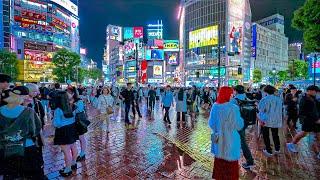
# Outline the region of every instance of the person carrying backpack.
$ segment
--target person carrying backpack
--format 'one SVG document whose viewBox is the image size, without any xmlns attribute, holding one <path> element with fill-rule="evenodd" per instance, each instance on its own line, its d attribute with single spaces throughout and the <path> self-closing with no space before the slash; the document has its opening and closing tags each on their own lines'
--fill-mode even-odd
<svg viewBox="0 0 320 180">
<path fill-rule="evenodd" d="M 250 107 L 252 102 L 255 102 L 247 99 L 244 88 L 244 86 L 240 85 L 238 85 L 234 87 L 234 94 L 235 94 L 234 98 L 229 101 L 234 104 L 239 106 L 240 108 L 241 117 L 244 119 L 244 126 L 239 132 L 241 143 L 241 148 L 244 156 L 247 162 L 242 164 L 242 167 L 245 169 L 249 169 L 254 166 L 254 160 L 252 156 L 251 152 L 247 144 L 246 139 L 245 131 L 249 124 L 252 124 L 247 122 L 253 121 L 247 118 L 250 118 L 250 116 L 246 116 L 247 113 L 244 113 L 243 110 L 245 108 L 248 106 Z M 256 112 L 256 108 L 254 107 L 252 107 L 252 114 L 255 114 Z"/>
</svg>

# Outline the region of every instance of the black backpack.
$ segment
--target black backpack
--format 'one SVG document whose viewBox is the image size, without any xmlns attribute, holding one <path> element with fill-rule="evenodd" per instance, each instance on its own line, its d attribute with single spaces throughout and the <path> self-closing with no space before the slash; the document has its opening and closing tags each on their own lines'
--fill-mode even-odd
<svg viewBox="0 0 320 180">
<path fill-rule="evenodd" d="M 245 100 L 241 100 L 237 98 L 235 98 L 240 108 L 240 112 L 241 116 L 244 120 L 244 122 L 245 126 L 254 125 L 256 124 L 257 112 L 257 106 L 255 105 L 255 101 L 246 100 L 248 99 L 246 98 Z"/>
</svg>

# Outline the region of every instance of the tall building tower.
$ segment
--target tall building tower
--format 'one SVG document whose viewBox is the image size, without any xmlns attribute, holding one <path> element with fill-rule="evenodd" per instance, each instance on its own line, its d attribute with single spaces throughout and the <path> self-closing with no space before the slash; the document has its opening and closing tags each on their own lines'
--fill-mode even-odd
<svg viewBox="0 0 320 180">
<path fill-rule="evenodd" d="M 18 65 L 19 71 L 18 80 L 25 82 L 38 82 L 42 79 L 49 81 L 53 81 L 52 72 L 52 61 L 53 53 L 62 48 L 64 48 L 79 54 L 80 52 L 79 21 L 77 0 L 36 0 L 0 0 L 0 48 L 4 48 L 12 52 L 16 52 L 19 60 Z"/>
<path fill-rule="evenodd" d="M 288 66 L 288 39 L 284 33 L 284 16 L 277 14 L 270 16 L 256 22 L 252 26 L 252 42 L 253 42 L 252 46 L 253 54 L 252 52 L 253 62 L 254 68 L 260 69 L 264 78 L 269 77 L 271 72 L 276 71 L 276 72 L 281 71 L 287 70 Z"/>
<path fill-rule="evenodd" d="M 231 85 L 249 82 L 250 78 L 251 32 L 251 12 L 250 5 L 248 0 L 182 0 L 180 11 L 180 37 L 181 49 L 180 58 L 182 63 L 180 65 L 181 74 L 185 77 L 185 81 L 189 81 L 212 82 L 217 85 L 218 74 L 217 70 L 218 62 L 219 48 L 220 46 L 221 74 L 222 84 L 227 84 Z M 238 73 L 239 66 L 242 72 Z"/>
</svg>

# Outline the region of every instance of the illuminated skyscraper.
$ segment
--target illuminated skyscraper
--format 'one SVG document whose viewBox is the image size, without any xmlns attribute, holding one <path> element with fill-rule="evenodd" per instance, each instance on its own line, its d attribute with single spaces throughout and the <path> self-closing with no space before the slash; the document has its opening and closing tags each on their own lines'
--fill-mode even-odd
<svg viewBox="0 0 320 180">
<path fill-rule="evenodd" d="M 183 63 L 180 64 L 181 70 L 185 71 L 186 81 L 200 81 L 204 82 L 209 80 L 217 83 L 218 47 L 220 46 L 221 63 L 222 67 L 221 70 L 222 84 L 228 84 L 245 83 L 250 81 L 250 68 L 251 46 L 251 12 L 250 5 L 248 0 L 182 0 L 181 3 L 179 16 L 180 22 L 180 26 L 181 58 Z M 238 67 L 242 68 L 242 72 L 238 74 Z"/>
</svg>

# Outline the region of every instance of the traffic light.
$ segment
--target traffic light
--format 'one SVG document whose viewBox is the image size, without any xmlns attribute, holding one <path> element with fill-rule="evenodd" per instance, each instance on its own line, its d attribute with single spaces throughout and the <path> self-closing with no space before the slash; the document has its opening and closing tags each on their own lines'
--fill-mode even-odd
<svg viewBox="0 0 320 180">
<path fill-rule="evenodd" d="M 242 68 L 240 66 L 238 69 L 238 75 L 242 75 Z"/>
<path fill-rule="evenodd" d="M 200 76 L 200 72 L 196 72 L 196 78 L 199 78 Z"/>
</svg>

